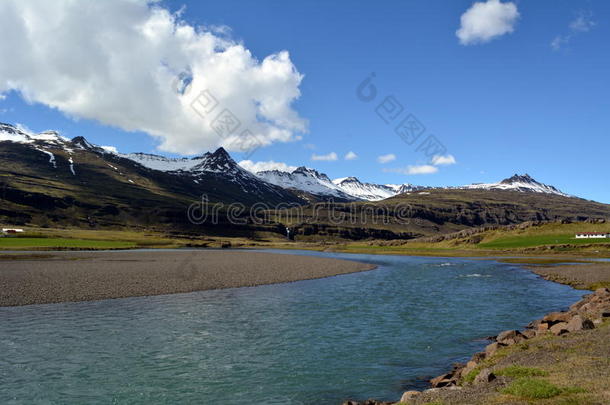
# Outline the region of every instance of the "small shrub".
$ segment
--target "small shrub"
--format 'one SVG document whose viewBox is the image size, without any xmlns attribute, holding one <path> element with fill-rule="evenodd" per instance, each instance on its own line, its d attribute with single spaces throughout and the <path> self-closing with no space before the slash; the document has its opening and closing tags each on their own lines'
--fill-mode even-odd
<svg viewBox="0 0 610 405">
<path fill-rule="evenodd" d="M 515 378 L 526 377 L 547 376 L 548 372 L 536 368 L 526 367 L 515 365 L 498 370 L 497 372 L 493 372 L 497 375 L 511 377 Z"/>
<path fill-rule="evenodd" d="M 506 388 L 502 390 L 502 393 L 516 396 L 528 399 L 540 399 L 551 398 L 562 393 L 562 389 L 544 380 L 525 377 L 516 380 L 509 384 Z"/>
</svg>

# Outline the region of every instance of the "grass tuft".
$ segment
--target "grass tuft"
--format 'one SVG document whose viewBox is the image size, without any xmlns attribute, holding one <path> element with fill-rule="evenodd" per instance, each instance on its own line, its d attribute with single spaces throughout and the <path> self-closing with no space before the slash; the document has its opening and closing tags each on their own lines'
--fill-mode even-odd
<svg viewBox="0 0 610 405">
<path fill-rule="evenodd" d="M 562 393 L 562 389 L 544 380 L 526 377 L 522 377 L 514 381 L 501 391 L 502 393 L 516 396 L 527 399 L 542 399 L 551 398 L 561 394 Z"/>
<path fill-rule="evenodd" d="M 514 365 L 499 370 L 493 373 L 499 376 L 504 376 L 516 378 L 526 377 L 547 376 L 549 373 L 546 371 L 540 369 L 515 365 Z"/>
</svg>

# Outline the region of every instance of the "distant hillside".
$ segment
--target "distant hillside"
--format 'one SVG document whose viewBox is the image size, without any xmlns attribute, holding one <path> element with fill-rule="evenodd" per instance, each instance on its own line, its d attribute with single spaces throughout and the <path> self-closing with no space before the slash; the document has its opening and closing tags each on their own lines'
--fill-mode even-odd
<svg viewBox="0 0 610 405">
<path fill-rule="evenodd" d="M 423 191 L 403 194 L 378 202 L 359 202 L 348 204 L 321 204 L 303 209 L 286 210 L 275 214 L 277 219 L 290 224 L 297 233 L 306 236 L 323 236 L 333 238 L 361 239 L 366 237 L 389 239 L 393 238 L 406 239 L 449 233 L 486 225 L 505 225 L 518 224 L 528 221 L 582 221 L 590 219 L 610 219 L 610 205 L 557 194 L 490 189 L 427 189 Z"/>
</svg>

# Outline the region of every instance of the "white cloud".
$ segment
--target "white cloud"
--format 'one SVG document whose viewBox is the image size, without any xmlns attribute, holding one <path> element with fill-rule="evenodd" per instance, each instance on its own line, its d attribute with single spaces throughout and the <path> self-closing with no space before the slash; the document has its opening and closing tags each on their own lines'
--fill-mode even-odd
<svg viewBox="0 0 610 405">
<path fill-rule="evenodd" d="M 514 26 L 519 16 L 517 6 L 512 2 L 503 3 L 498 0 L 488 0 L 485 2 L 475 2 L 461 17 L 461 27 L 455 32 L 461 44 L 468 45 L 488 42 L 495 38 L 514 31 Z"/>
<path fill-rule="evenodd" d="M 569 24 L 569 28 L 570 32 L 565 35 L 557 35 L 551 42 L 551 47 L 557 51 L 564 47 L 568 45 L 577 34 L 588 32 L 596 26 L 596 23 L 593 19 L 593 15 L 590 11 L 588 12 L 580 12 L 576 18 Z"/>
<path fill-rule="evenodd" d="M 457 163 L 456 160 L 453 155 L 448 155 L 444 156 L 440 155 L 435 155 L 432 159 L 431 163 L 436 166 L 439 165 L 452 165 Z"/>
<path fill-rule="evenodd" d="M 345 160 L 354 160 L 358 158 L 358 156 L 355 152 L 351 151 L 349 151 L 344 157 Z"/>
<path fill-rule="evenodd" d="M 388 163 L 392 161 L 396 160 L 396 155 L 391 153 L 390 154 L 382 155 L 378 156 L 377 161 L 382 164 Z"/>
<path fill-rule="evenodd" d="M 2 100 L 6 99 L 6 95 L 0 93 L 0 100 Z"/>
<path fill-rule="evenodd" d="M 262 171 L 276 170 L 290 173 L 298 168 L 297 167 L 288 165 L 282 162 L 268 161 L 264 161 L 254 162 L 250 160 L 241 160 L 238 164 L 245 169 L 253 173 L 256 173 Z"/>
<path fill-rule="evenodd" d="M 100 146 L 101 148 L 110 153 L 117 154 L 118 154 L 118 151 L 116 147 L 112 146 Z"/>
<path fill-rule="evenodd" d="M 316 145 L 311 143 L 306 143 L 308 144 L 303 145 L 304 148 L 310 150 L 314 150 L 316 149 Z"/>
<path fill-rule="evenodd" d="M 593 20 L 593 16 L 592 12 L 580 12 L 576 19 L 571 22 L 569 26 L 572 31 L 579 32 L 587 32 L 591 30 L 597 24 Z"/>
<path fill-rule="evenodd" d="M 318 161 L 334 161 L 338 160 L 338 155 L 334 152 L 332 152 L 325 155 L 312 154 L 311 159 L 311 160 Z"/>
<path fill-rule="evenodd" d="M 258 61 L 244 45 L 228 38 L 225 32 L 191 26 L 181 20 L 180 13 L 171 13 L 155 0 L 110 0 L 87 2 L 67 0 L 43 1 L 1 0 L 0 5 L 0 94 L 15 89 L 25 100 L 55 108 L 75 119 L 90 119 L 128 131 L 142 131 L 158 138 L 161 150 L 185 154 L 199 153 L 222 145 L 234 150 L 237 146 L 226 145 L 233 139 L 222 139 L 209 125 L 225 107 L 241 122 L 236 134 L 248 128 L 261 146 L 299 139 L 297 134 L 307 130 L 307 123 L 291 106 L 300 96 L 299 87 L 303 77 L 296 69 L 285 50 Z M 202 118 L 191 108 L 191 103 L 206 88 L 218 101 L 217 108 Z M 176 89 L 183 90 L 187 81 L 191 84 L 183 94 Z"/>
<path fill-rule="evenodd" d="M 561 49 L 563 45 L 568 44 L 569 40 L 567 36 L 565 37 L 558 35 L 551 42 L 551 46 L 553 50 L 557 50 Z"/>
<path fill-rule="evenodd" d="M 405 168 L 401 168 L 383 169 L 384 172 L 388 172 L 397 173 L 408 175 L 433 174 L 439 171 L 436 166 L 428 165 L 418 165 L 416 166 L 410 165 Z"/>
</svg>

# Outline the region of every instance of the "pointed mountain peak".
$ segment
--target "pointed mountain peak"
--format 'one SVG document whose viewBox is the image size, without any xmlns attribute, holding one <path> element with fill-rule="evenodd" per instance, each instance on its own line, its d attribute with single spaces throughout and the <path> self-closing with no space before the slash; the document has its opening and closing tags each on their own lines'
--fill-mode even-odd
<svg viewBox="0 0 610 405">
<path fill-rule="evenodd" d="M 309 173 L 314 169 L 310 169 L 304 166 L 300 166 L 291 173 Z"/>
<path fill-rule="evenodd" d="M 93 145 L 88 142 L 83 136 L 77 136 L 71 140 L 71 143 L 75 146 L 80 147 L 84 149 L 93 149 Z"/>
<path fill-rule="evenodd" d="M 333 180 L 333 181 L 335 184 L 354 183 L 361 183 L 358 178 L 354 177 L 355 176 L 351 176 L 349 177 L 341 178 Z"/>
<path fill-rule="evenodd" d="M 316 178 L 323 179 L 330 182 L 330 180 L 326 174 L 318 172 L 317 170 L 303 166 L 300 166 L 291 173 L 297 175 L 299 174 L 307 176 L 311 176 Z"/>
<path fill-rule="evenodd" d="M 210 154 L 210 157 L 221 158 L 232 160 L 231 156 L 229 154 L 223 147 L 219 147 L 217 150 Z"/>
<path fill-rule="evenodd" d="M 527 173 L 523 175 L 516 174 L 509 178 L 505 179 L 500 182 L 503 184 L 510 184 L 519 182 L 522 183 L 539 183 L 534 179 Z"/>
</svg>

